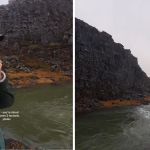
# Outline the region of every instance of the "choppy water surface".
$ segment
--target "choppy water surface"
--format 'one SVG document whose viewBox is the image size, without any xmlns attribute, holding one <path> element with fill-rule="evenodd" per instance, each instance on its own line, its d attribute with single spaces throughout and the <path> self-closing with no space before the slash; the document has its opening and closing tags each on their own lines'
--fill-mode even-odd
<svg viewBox="0 0 150 150">
<path fill-rule="evenodd" d="M 150 150 L 150 105 L 145 106 L 136 107 L 128 108 L 121 108 L 109 110 L 105 110 L 84 115 L 77 116 L 76 123 L 76 149 L 79 150 Z"/>
<path fill-rule="evenodd" d="M 5 137 L 18 139 L 24 142 L 29 145 L 43 149 L 71 149 L 72 145 L 72 85 L 64 85 L 60 86 L 55 86 L 39 87 L 27 89 L 20 89 L 16 91 L 16 100 L 14 106 L 9 109 L 0 110 L 0 112 L 5 111 L 20 111 L 20 118 L 15 118 L 10 121 L 0 121 L 0 126 L 3 132 Z"/>
</svg>

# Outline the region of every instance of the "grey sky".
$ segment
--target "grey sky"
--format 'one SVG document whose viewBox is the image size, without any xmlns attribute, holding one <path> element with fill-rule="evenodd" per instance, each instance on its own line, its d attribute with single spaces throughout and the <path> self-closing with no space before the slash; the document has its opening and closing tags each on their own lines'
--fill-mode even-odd
<svg viewBox="0 0 150 150">
<path fill-rule="evenodd" d="M 149 77 L 150 75 L 150 0 L 76 0 L 76 17 L 81 19 L 85 21 L 91 25 L 96 27 L 97 28 L 101 31 L 103 30 L 111 34 L 116 42 L 118 42 L 124 45 L 124 47 L 131 50 L 132 54 L 138 58 L 138 61 L 142 69 L 146 72 Z"/>
<path fill-rule="evenodd" d="M 0 5 L 7 4 L 8 4 L 8 0 L 0 0 Z"/>
</svg>

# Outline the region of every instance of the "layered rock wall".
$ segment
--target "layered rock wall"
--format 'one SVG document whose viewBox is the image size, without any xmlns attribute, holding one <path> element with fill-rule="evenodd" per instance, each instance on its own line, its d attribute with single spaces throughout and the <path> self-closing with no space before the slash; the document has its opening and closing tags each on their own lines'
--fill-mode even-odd
<svg viewBox="0 0 150 150">
<path fill-rule="evenodd" d="M 28 67 L 24 62 L 31 60 L 39 61 L 37 62 L 44 66 L 38 69 L 46 68 L 44 67 L 48 65 L 49 70 L 58 71 L 66 71 L 70 73 L 72 69 L 72 16 L 73 12 L 72 8 L 73 8 L 72 0 L 10 0 L 8 5 L 0 5 L 0 33 L 5 34 L 5 40 L 0 43 L 0 59 L 3 59 L 4 63 L 9 70 L 12 69 L 18 70 L 18 68 L 13 68 L 9 66 L 17 66 L 12 62 L 16 62 L 16 58 L 20 65 L 22 64 L 19 68 L 28 68 L 28 70 L 37 69 L 37 67 L 35 68 Z"/>
<path fill-rule="evenodd" d="M 103 101 L 117 99 L 140 99 L 149 93 L 150 93 L 150 80 L 147 76 L 142 70 L 138 64 L 137 58 L 132 55 L 130 50 L 124 48 L 122 44 L 114 42 L 111 35 L 103 31 L 103 32 L 98 31 L 97 29 L 78 19 L 76 19 L 76 107 L 77 111 L 82 110 L 90 109 L 92 110 L 99 106 L 99 101 Z"/>
<path fill-rule="evenodd" d="M 10 0 L 8 5 L 0 6 L 0 33 L 6 33 L 7 37 L 8 43 L 24 41 L 27 41 L 40 42 L 44 44 L 55 42 L 64 42 L 65 38 L 68 38 L 65 36 L 71 36 L 72 32 L 72 0 L 40 0 Z"/>
</svg>

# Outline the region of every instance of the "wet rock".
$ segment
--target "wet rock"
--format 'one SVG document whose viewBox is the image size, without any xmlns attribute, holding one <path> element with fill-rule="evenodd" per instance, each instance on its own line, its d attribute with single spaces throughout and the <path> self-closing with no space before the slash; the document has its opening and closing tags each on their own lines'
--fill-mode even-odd
<svg viewBox="0 0 150 150">
<path fill-rule="evenodd" d="M 57 64 L 55 64 L 51 66 L 50 70 L 53 72 L 53 71 L 57 71 L 59 67 Z"/>
<path fill-rule="evenodd" d="M 12 56 L 4 56 L 3 59 L 4 68 L 7 70 L 9 69 L 18 71 L 31 72 L 32 70 L 32 68 L 25 66 L 21 61 L 18 56 L 14 55 Z"/>
</svg>

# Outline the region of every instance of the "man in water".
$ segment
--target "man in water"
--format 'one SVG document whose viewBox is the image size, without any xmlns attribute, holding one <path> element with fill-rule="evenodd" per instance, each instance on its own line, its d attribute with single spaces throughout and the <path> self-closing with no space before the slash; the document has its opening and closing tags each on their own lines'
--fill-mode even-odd
<svg viewBox="0 0 150 150">
<path fill-rule="evenodd" d="M 4 108 L 12 106 L 12 105 L 14 101 L 14 97 L 12 93 L 10 91 L 8 84 L 6 75 L 4 71 L 2 71 L 2 62 L 0 59 L 0 108 Z M 1 42 L 4 38 L 4 35 L 0 35 L 0 40 Z"/>
</svg>

